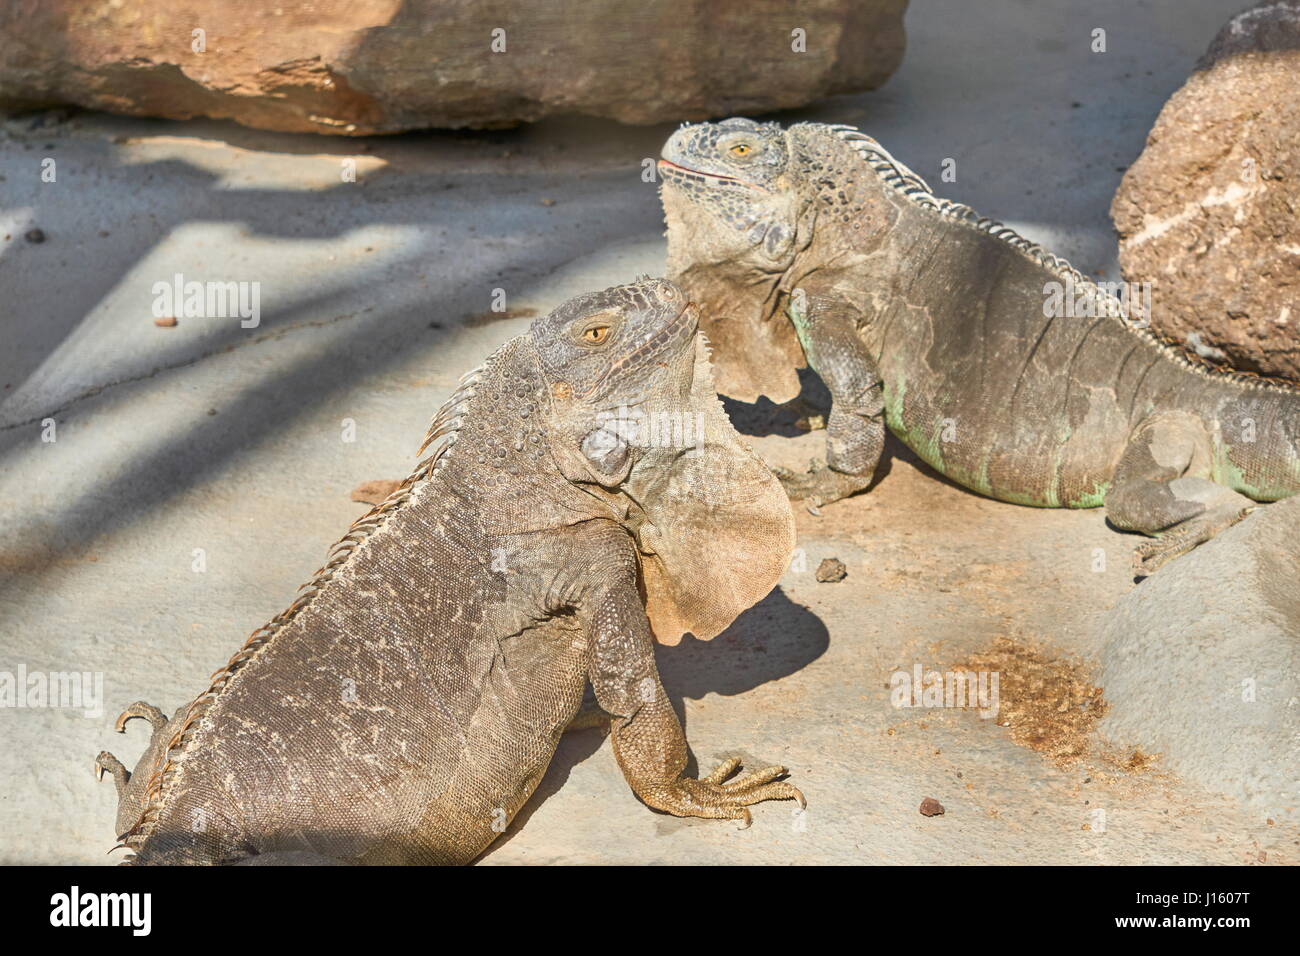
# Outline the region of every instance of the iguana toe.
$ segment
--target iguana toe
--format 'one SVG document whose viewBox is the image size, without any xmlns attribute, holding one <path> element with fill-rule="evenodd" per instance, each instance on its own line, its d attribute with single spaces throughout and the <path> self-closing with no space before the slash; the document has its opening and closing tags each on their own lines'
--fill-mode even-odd
<svg viewBox="0 0 1300 956">
<path fill-rule="evenodd" d="M 1140 544 L 1134 549 L 1133 568 L 1135 578 L 1149 576 L 1169 561 L 1189 552 L 1227 528 L 1241 520 L 1254 511 L 1256 506 L 1243 508 L 1204 517 L 1184 527 L 1162 535 L 1158 538 Z"/>
<path fill-rule="evenodd" d="M 94 763 L 94 771 L 97 781 L 102 781 L 104 773 L 108 773 L 113 777 L 115 788 L 119 795 L 129 782 L 130 774 L 123 764 L 110 752 L 104 751 L 97 756 Z"/>
<path fill-rule="evenodd" d="M 784 781 L 774 779 L 788 773 L 784 766 L 772 766 L 743 776 L 729 782 L 723 782 L 740 768 L 740 758 L 731 758 L 723 763 L 707 776 L 699 779 L 681 778 L 673 784 L 642 795 L 649 805 L 677 816 L 743 820 L 743 828 L 748 828 L 753 819 L 747 807 L 770 800 L 792 799 L 798 801 L 801 808 L 806 807 L 806 799 L 796 787 Z"/>
<path fill-rule="evenodd" d="M 167 716 L 157 707 L 142 701 L 136 701 L 128 706 L 117 718 L 115 726 L 116 732 L 125 733 L 125 725 L 131 718 L 143 718 L 148 720 L 154 731 L 166 724 L 168 720 Z"/>
<path fill-rule="evenodd" d="M 1141 578 L 1149 576 L 1174 557 L 1190 548 L 1190 546 L 1175 550 L 1175 543 L 1167 538 L 1145 542 L 1137 546 L 1133 552 L 1133 573 L 1135 578 Z"/>
<path fill-rule="evenodd" d="M 720 764 L 707 776 L 700 780 L 705 783 L 720 785 L 736 771 L 741 765 L 741 758 L 737 757 L 732 757 Z"/>
<path fill-rule="evenodd" d="M 783 766 L 772 766 L 751 773 L 722 785 L 724 791 L 730 794 L 746 797 L 746 803 L 755 803 L 775 799 L 793 799 L 797 801 L 801 809 L 806 809 L 806 799 L 800 790 L 787 782 L 776 779 L 786 775 L 789 771 Z"/>
<path fill-rule="evenodd" d="M 781 483 L 789 498 L 795 501 L 806 501 L 814 508 L 840 500 L 866 488 L 871 483 L 871 474 L 857 475 L 838 471 L 818 460 L 812 460 L 808 472 L 796 473 L 782 467 L 775 467 L 771 470 Z"/>
</svg>

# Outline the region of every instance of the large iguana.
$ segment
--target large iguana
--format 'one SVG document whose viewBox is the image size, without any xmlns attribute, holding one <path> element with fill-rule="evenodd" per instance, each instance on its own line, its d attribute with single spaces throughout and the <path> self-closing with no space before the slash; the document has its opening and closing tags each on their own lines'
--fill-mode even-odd
<svg viewBox="0 0 1300 956">
<path fill-rule="evenodd" d="M 796 371 L 807 360 L 832 393 L 825 460 L 805 474 L 781 473 L 790 496 L 824 504 L 868 486 L 879 459 L 886 426 L 932 467 L 966 487 L 1001 500 L 1045 507 L 1102 506 L 1114 526 L 1158 537 L 1138 548 L 1134 564 L 1141 575 L 1237 521 L 1257 501 L 1274 500 L 1300 492 L 1300 391 L 1295 386 L 1209 369 L 1155 336 L 1124 302 L 1015 232 L 959 204 L 935 197 L 926 184 L 869 137 L 850 127 L 805 123 L 783 128 L 740 118 L 681 127 L 666 143 L 659 166 L 668 231 L 669 275 L 701 306 L 721 393 L 743 400 L 788 401 L 800 391 Z"/>
<path fill-rule="evenodd" d="M 672 283 L 649 279 L 572 299 L 494 353 L 438 412 L 424 445 L 436 448 L 388 499 L 354 524 L 292 606 L 256 632 L 199 697 L 170 721 L 155 707 L 136 703 L 118 721 L 147 717 L 155 733 L 133 776 L 107 752 L 95 764 L 115 777 L 120 796 L 118 830 L 135 863 L 231 863 L 255 858 L 381 863 L 470 862 L 492 842 L 535 790 L 590 681 L 600 706 L 611 715 L 613 751 L 629 785 L 648 806 L 680 816 L 749 819 L 747 806 L 770 799 L 804 799 L 774 766 L 729 781 L 740 762 L 729 760 L 701 780 L 685 776 L 688 745 L 656 670 L 652 635 L 674 644 L 685 631 L 711 638 L 775 585 L 793 549 L 793 519 L 779 483 L 738 440 L 714 393 L 705 347 L 696 336 L 698 312 Z"/>
</svg>

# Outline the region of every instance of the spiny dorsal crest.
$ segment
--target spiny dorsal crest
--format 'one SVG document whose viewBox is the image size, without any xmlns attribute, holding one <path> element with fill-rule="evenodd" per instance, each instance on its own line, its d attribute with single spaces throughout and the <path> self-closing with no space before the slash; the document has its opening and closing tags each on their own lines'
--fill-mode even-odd
<svg viewBox="0 0 1300 956">
<path fill-rule="evenodd" d="M 933 210 L 940 215 L 1006 242 L 1060 278 L 1087 292 L 1127 329 L 1159 348 L 1166 356 L 1193 372 L 1218 380 L 1231 381 L 1244 387 L 1293 393 L 1300 391 L 1300 386 L 1290 382 L 1212 365 L 1179 344 L 1156 333 L 1149 325 L 1136 323 L 1124 316 L 1120 301 L 1116 297 L 1080 272 L 1066 260 L 1051 253 L 1017 233 L 1014 229 L 996 220 L 981 216 L 967 205 L 936 196 L 924 179 L 897 160 L 876 140 L 854 127 L 844 124 L 825 125 L 832 135 L 849 145 L 881 180 L 917 205 Z"/>
<path fill-rule="evenodd" d="M 220 696 L 235 674 L 257 656 L 283 627 L 289 624 L 336 575 L 368 537 L 384 525 L 389 518 L 409 501 L 414 492 L 430 480 L 446 464 L 449 451 L 455 443 L 477 385 L 500 350 L 483 365 L 461 376 L 455 391 L 439 408 L 417 453 L 422 454 L 433 444 L 433 451 L 421 460 L 409 476 L 383 501 L 353 523 L 342 538 L 332 546 L 323 565 L 299 591 L 291 605 L 269 622 L 255 630 L 225 666 L 214 674 L 211 684 L 189 707 L 182 725 L 169 742 L 159 768 L 147 783 L 145 806 L 136 824 L 120 837 L 123 846 L 136 849 L 147 837 L 162 808 L 165 792 L 179 770 L 179 761 L 194 738 L 203 716 Z"/>
</svg>

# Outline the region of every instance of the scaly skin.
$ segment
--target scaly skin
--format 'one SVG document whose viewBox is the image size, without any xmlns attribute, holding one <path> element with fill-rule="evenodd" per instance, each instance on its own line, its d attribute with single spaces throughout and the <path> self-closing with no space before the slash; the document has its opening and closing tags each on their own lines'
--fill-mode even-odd
<svg viewBox="0 0 1300 956">
<path fill-rule="evenodd" d="M 752 803 L 802 797 L 775 766 L 732 780 L 733 761 L 701 780 L 685 776 L 688 745 L 656 671 L 653 638 L 674 642 L 686 629 L 709 639 L 776 584 L 793 547 L 793 517 L 779 484 L 738 440 L 715 396 L 694 308 L 671 282 L 649 280 L 573 299 L 498 350 L 441 410 L 426 441 L 441 442 L 405 484 L 352 528 L 296 603 L 253 636 L 203 694 L 171 720 L 149 705 L 133 704 L 118 722 L 141 716 L 156 730 L 133 776 L 110 754 L 100 754 L 95 768 L 112 774 L 120 791 L 119 831 L 136 864 L 334 861 L 364 863 L 463 863 L 475 859 L 502 831 L 536 788 L 590 681 L 600 706 L 611 715 L 613 750 L 631 788 L 650 806 L 679 816 L 748 819 Z M 605 415 L 626 407 L 653 414 L 698 416 L 704 435 L 684 449 L 640 440 Z"/>
<path fill-rule="evenodd" d="M 1300 391 L 1295 386 L 1209 370 L 1124 316 L 1117 298 L 1003 226 L 931 194 L 927 186 L 868 137 L 850 128 L 801 123 L 788 128 L 735 119 L 683 127 L 666 142 L 660 166 L 671 275 L 704 310 L 704 329 L 714 346 L 719 391 L 743 400 L 789 401 L 798 391 L 795 369 L 806 361 L 825 381 L 832 395 L 825 464 L 803 475 L 780 474 L 791 497 L 825 504 L 870 484 L 887 427 L 932 467 L 968 488 L 1001 500 L 1043 507 L 1104 507 L 1113 525 L 1159 538 L 1138 548 L 1134 568 L 1143 575 L 1237 521 L 1259 501 L 1274 500 L 1300 492 Z M 1076 309 L 1052 307 L 1071 293 Z"/>
</svg>

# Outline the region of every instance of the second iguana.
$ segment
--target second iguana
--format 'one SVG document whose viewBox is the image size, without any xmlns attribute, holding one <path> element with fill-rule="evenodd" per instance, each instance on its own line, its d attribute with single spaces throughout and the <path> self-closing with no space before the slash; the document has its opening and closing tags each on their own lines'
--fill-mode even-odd
<svg viewBox="0 0 1300 956">
<path fill-rule="evenodd" d="M 804 123 L 787 128 L 740 118 L 682 127 L 666 143 L 659 166 L 667 225 L 670 274 L 702 308 L 704 329 L 714 346 L 719 391 L 736 399 L 788 401 L 800 391 L 796 369 L 809 363 L 832 393 L 825 462 L 805 474 L 781 473 L 790 496 L 825 504 L 868 486 L 881 454 L 886 426 L 937 471 L 975 491 L 1006 501 L 1045 507 L 1104 507 L 1113 525 L 1158 537 L 1136 549 L 1136 571 L 1145 574 L 1235 522 L 1257 502 L 1300 493 L 1300 388 L 1209 368 L 1155 335 L 1126 303 L 1007 227 L 933 194 L 927 184 L 871 138 L 851 127 Z"/>
<path fill-rule="evenodd" d="M 647 280 L 572 299 L 494 353 L 440 410 L 425 442 L 435 450 L 391 496 L 354 525 L 291 607 L 256 632 L 197 698 L 170 720 L 149 704 L 133 704 L 118 721 L 144 717 L 155 727 L 151 743 L 132 775 L 108 752 L 95 763 L 119 788 L 118 831 L 135 864 L 183 864 L 286 860 L 367 863 L 461 863 L 473 860 L 502 832 L 542 779 L 562 732 L 578 710 L 588 681 L 611 720 L 613 751 L 630 787 L 647 805 L 674 815 L 749 820 L 748 806 L 768 799 L 803 799 L 776 765 L 732 779 L 739 762 L 731 759 L 700 780 L 687 775 L 687 742 L 655 668 L 654 637 L 674 644 L 685 631 L 711 638 L 776 585 L 793 549 L 793 519 L 779 483 L 739 441 L 716 399 L 694 305 L 669 281 Z"/>
</svg>

